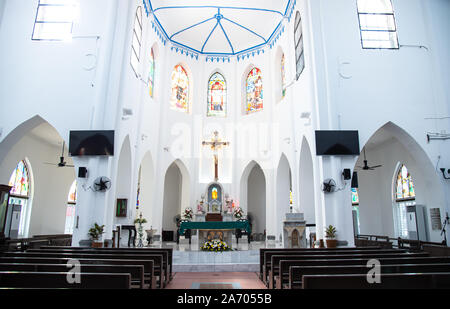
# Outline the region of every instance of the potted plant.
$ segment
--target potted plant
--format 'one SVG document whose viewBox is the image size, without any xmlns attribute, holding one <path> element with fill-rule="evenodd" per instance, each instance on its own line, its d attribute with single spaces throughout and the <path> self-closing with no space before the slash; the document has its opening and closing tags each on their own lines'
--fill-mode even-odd
<svg viewBox="0 0 450 309">
<path fill-rule="evenodd" d="M 325 230 L 326 238 L 326 242 L 327 248 L 336 248 L 337 246 L 336 232 L 337 232 L 335 227 L 331 225 L 329 225 Z"/>
<path fill-rule="evenodd" d="M 99 248 L 103 247 L 103 243 L 98 241 L 101 237 L 104 232 L 104 229 L 105 225 L 101 225 L 101 226 L 96 223 L 95 222 L 94 227 L 93 227 L 89 229 L 88 233 L 92 242 L 92 247 L 95 248 Z"/>
</svg>

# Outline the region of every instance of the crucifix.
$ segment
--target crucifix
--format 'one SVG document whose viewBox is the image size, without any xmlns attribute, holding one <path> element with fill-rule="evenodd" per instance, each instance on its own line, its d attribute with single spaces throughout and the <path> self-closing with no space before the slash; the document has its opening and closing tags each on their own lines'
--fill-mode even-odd
<svg viewBox="0 0 450 309">
<path fill-rule="evenodd" d="M 202 145 L 205 146 L 210 146 L 211 148 L 214 152 L 215 175 L 215 179 L 216 183 L 219 179 L 218 172 L 218 150 L 219 150 L 224 146 L 228 146 L 231 144 L 228 142 L 222 142 L 220 138 L 219 137 L 219 132 L 215 130 L 214 135 L 214 136 L 211 141 L 207 142 L 208 141 L 203 141 Z"/>
</svg>

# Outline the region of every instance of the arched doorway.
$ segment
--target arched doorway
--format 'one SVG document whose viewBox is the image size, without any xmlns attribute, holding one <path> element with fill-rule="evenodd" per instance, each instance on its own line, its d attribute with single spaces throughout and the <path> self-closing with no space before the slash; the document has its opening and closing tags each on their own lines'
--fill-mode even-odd
<svg viewBox="0 0 450 309">
<path fill-rule="evenodd" d="M 252 226 L 252 233 L 255 240 L 263 240 L 266 232 L 266 213 L 267 209 L 266 204 L 266 180 L 264 172 L 259 164 L 252 160 L 246 167 L 241 177 L 241 195 L 240 206 L 247 212 L 249 220 Z"/>
<path fill-rule="evenodd" d="M 179 160 L 177 160 L 169 166 L 165 175 L 164 188 L 163 211 L 162 233 L 163 241 L 175 241 L 177 228 L 175 218 L 177 215 L 181 215 L 184 209 L 189 207 L 190 193 L 190 179 L 188 171 L 184 164 Z"/>
<path fill-rule="evenodd" d="M 300 155 L 299 170 L 299 198 L 298 196 L 300 212 L 304 212 L 304 218 L 308 224 L 315 224 L 315 211 L 314 172 L 313 162 L 312 158 L 311 151 L 309 144 L 304 136 L 302 144 Z"/>
<path fill-rule="evenodd" d="M 147 152 L 142 161 L 138 173 L 137 200 L 137 212 L 136 216 L 139 216 L 141 212 L 143 217 L 147 220 L 147 223 L 143 225 L 145 229 L 149 228 L 153 225 L 152 221 L 154 217 L 153 211 L 154 205 L 154 179 L 155 181 L 154 173 L 154 169 L 152 157 L 150 152 Z"/>
<path fill-rule="evenodd" d="M 284 153 L 282 154 L 279 162 L 277 170 L 276 187 L 276 199 L 277 203 L 276 210 L 276 220 L 277 232 L 276 237 L 279 238 L 283 234 L 283 230 L 282 223 L 285 217 L 285 214 L 290 212 L 291 208 L 292 186 L 292 177 L 290 165 L 288 160 Z"/>
<path fill-rule="evenodd" d="M 129 136 L 124 139 L 119 156 L 116 178 L 116 191 L 114 203 L 115 214 L 114 219 L 114 224 L 122 224 L 126 225 L 130 223 L 129 220 L 131 216 L 132 212 L 132 204 L 130 193 L 131 188 L 132 170 L 132 157 Z"/>
</svg>

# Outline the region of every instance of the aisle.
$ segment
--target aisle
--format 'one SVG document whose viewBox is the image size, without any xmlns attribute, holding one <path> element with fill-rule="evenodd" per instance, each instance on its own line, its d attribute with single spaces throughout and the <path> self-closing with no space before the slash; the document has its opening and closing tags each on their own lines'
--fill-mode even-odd
<svg viewBox="0 0 450 309">
<path fill-rule="evenodd" d="M 197 273 L 192 272 L 186 273 L 179 273 L 174 273 L 174 277 L 170 284 L 165 288 L 170 289 L 265 289 L 264 284 L 259 279 L 257 274 L 252 272 L 237 272 L 215 273 L 209 273 L 205 272 Z"/>
</svg>

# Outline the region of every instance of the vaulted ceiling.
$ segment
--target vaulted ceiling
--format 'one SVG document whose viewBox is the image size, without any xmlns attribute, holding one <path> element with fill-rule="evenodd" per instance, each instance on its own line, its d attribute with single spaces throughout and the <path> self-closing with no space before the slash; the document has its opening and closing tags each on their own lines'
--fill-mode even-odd
<svg viewBox="0 0 450 309">
<path fill-rule="evenodd" d="M 178 51 L 179 49 L 192 56 L 204 55 L 212 57 L 220 57 L 243 56 L 261 52 L 267 47 L 272 47 L 274 43 L 282 33 L 287 22 L 291 18 L 296 0 L 217 0 L 213 1 L 199 0 L 147 0 L 146 7 L 148 14 L 153 16 L 153 27 L 158 33 L 162 41 Z"/>
</svg>

